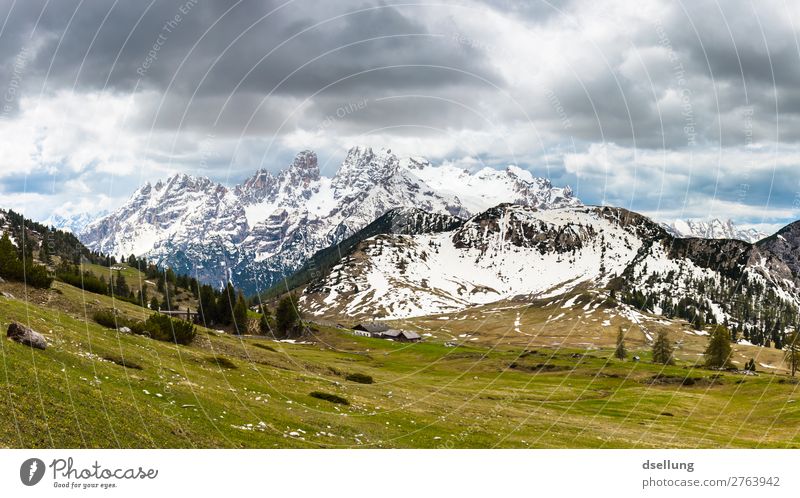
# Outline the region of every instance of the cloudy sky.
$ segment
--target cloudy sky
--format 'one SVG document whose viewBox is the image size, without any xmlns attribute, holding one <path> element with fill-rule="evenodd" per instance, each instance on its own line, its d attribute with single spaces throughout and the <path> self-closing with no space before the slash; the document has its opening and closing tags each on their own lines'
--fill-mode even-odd
<svg viewBox="0 0 800 498">
<path fill-rule="evenodd" d="M 800 217 L 800 78 L 799 3 L 786 1 L 654 1 L 486 0 L 437 2 L 193 0 L 136 2 L 105 0 L 0 0 L 0 187 L 2 204 L 36 217 L 117 207 L 139 184 L 178 172 L 203 175 L 233 186 L 258 168 L 281 169 L 299 149 L 317 150 L 325 174 L 332 175 L 349 145 L 365 144 L 475 168 L 517 164 L 558 184 L 570 184 L 585 203 L 626 206 L 660 219 L 721 217 L 772 228 Z"/>
</svg>

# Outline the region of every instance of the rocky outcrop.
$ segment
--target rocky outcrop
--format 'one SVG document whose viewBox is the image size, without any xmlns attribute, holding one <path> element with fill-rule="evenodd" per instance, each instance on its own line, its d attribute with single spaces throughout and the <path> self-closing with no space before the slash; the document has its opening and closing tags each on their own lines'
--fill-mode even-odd
<svg viewBox="0 0 800 498">
<path fill-rule="evenodd" d="M 800 222 L 795 222 L 785 227 L 772 236 L 757 243 L 756 245 L 759 249 L 766 250 L 773 254 L 784 263 L 791 271 L 796 281 L 800 282 Z"/>
<path fill-rule="evenodd" d="M 41 334 L 28 327 L 22 325 L 16 322 L 12 322 L 8 327 L 7 336 L 10 339 L 21 344 L 29 346 L 38 349 L 45 350 L 47 346 L 46 338 Z"/>
<path fill-rule="evenodd" d="M 584 247 L 585 242 L 596 237 L 597 233 L 593 227 L 585 225 L 577 221 L 573 223 L 552 223 L 535 215 L 537 209 L 530 207 L 524 207 L 507 204 L 501 204 L 470 219 L 451 236 L 455 248 L 460 249 L 473 248 L 485 252 L 491 248 L 504 244 L 510 244 L 517 247 L 536 248 L 542 253 L 562 253 L 579 250 Z"/>
</svg>

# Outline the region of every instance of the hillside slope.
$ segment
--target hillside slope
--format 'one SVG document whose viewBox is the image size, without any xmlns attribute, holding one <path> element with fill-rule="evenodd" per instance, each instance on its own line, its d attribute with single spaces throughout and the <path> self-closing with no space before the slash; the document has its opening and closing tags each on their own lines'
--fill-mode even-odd
<svg viewBox="0 0 800 498">
<path fill-rule="evenodd" d="M 785 334 L 798 323 L 799 292 L 790 250 L 781 255 L 739 240 L 674 238 L 655 222 L 621 208 L 595 207 L 566 208 L 540 211 L 528 206 L 501 205 L 473 217 L 460 226 L 446 232 L 413 235 L 385 234 L 363 239 L 352 252 L 306 287 L 301 303 L 314 315 L 394 319 L 450 312 L 509 299 L 534 300 L 561 295 L 580 285 L 612 293 L 619 299 L 644 311 L 692 320 L 699 317 L 703 322 L 725 323 L 736 329 L 739 336 L 758 344 L 779 344 Z"/>
<path fill-rule="evenodd" d="M 355 336 L 343 331 L 320 326 L 304 343 L 290 344 L 259 338 L 236 338 L 203 329 L 193 345 L 179 346 L 105 329 L 84 318 L 94 309 L 116 308 L 126 315 L 144 317 L 147 310 L 57 284 L 54 290 L 27 292 L 21 285 L 0 284 L 0 328 L 13 320 L 27 324 L 45 334 L 50 346 L 43 352 L 4 339 L 0 340 L 0 359 L 4 366 L 0 391 L 6 401 L 0 404 L 0 447 L 29 448 L 391 448 L 736 447 L 788 447 L 800 444 L 796 430 L 800 409 L 792 402 L 795 386 L 774 375 L 745 376 L 695 369 L 696 355 L 679 353 L 680 363 L 672 368 L 649 363 L 639 340 L 631 339 L 630 348 L 645 360 L 639 363 L 611 360 L 611 349 L 568 347 L 535 351 L 499 343 L 446 347 L 447 333 L 434 331 L 424 343 L 409 345 Z M 310 397 L 314 391 L 334 394 L 348 401 L 348 406 Z M 370 375 L 373 385 L 347 381 L 349 373 Z M 522 318 L 528 331 L 528 315 Z"/>
</svg>

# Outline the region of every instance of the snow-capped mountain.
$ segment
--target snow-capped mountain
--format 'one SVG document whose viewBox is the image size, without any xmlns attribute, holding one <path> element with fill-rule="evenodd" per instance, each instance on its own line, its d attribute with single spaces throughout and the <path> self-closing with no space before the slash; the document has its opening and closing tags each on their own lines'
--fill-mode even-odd
<svg viewBox="0 0 800 498">
<path fill-rule="evenodd" d="M 353 147 L 348 153 L 340 168 L 332 178 L 321 176 L 315 154 L 309 150 L 299 153 L 289 167 L 276 174 L 262 170 L 231 190 L 208 179 L 179 175 L 153 185 L 143 185 L 121 209 L 88 225 L 79 235 L 90 249 L 121 256 L 133 254 L 145 257 L 216 284 L 229 278 L 249 292 L 266 289 L 301 266 L 314 253 L 346 239 L 391 209 L 399 207 L 415 207 L 431 213 L 442 213 L 465 217 L 503 201 L 511 200 L 543 208 L 582 205 L 569 188 L 555 188 L 546 180 L 533 177 L 526 171 L 512 165 L 504 171 L 486 169 L 474 174 L 447 166 L 435 166 L 422 159 L 400 159 L 389 150 L 374 150 L 368 147 Z"/>
<path fill-rule="evenodd" d="M 76 234 L 80 233 L 85 227 L 94 221 L 110 214 L 104 210 L 96 213 L 91 213 L 85 212 L 63 216 L 59 214 L 53 214 L 46 219 L 42 221 L 42 224 L 52 227 L 58 230 L 62 230 Z"/>
<path fill-rule="evenodd" d="M 664 228 L 673 236 L 683 238 L 730 239 L 740 240 L 751 243 L 754 243 L 767 237 L 767 234 L 754 228 L 747 228 L 738 226 L 731 220 L 724 221 L 715 218 L 707 221 L 697 220 L 677 220 L 668 224 L 664 224 Z"/>
<path fill-rule="evenodd" d="M 486 167 L 475 173 L 447 164 L 434 168 L 423 158 L 410 158 L 403 161 L 407 168 L 438 192 L 458 198 L 467 212 L 477 213 L 503 202 L 531 206 L 542 209 L 557 207 L 576 206 L 582 205 L 574 196 L 570 187 L 554 188 L 548 179 L 535 177 L 528 171 L 513 165 L 508 166 L 504 171 Z"/>
<path fill-rule="evenodd" d="M 322 280 L 309 287 L 306 297 L 310 304 L 316 296 L 322 299 L 308 306 L 312 311 L 321 312 L 337 309 L 348 315 L 368 315 L 391 318 L 425 315 L 457 310 L 473 305 L 490 303 L 523 295 L 537 295 L 563 292 L 584 281 L 603 279 L 622 272 L 637 253 L 642 244 L 635 234 L 604 218 L 593 208 L 543 210 L 517 205 L 503 204 L 475 216 L 453 231 L 418 235 L 381 235 L 366 240 L 358 250 L 359 256 L 345 259 Z"/>
<path fill-rule="evenodd" d="M 637 302 L 637 307 L 656 313 L 685 315 L 690 308 L 721 323 L 725 321 L 745 327 L 765 327 L 768 320 L 796 318 L 799 303 L 798 276 L 786 258 L 768 249 L 740 241 L 674 238 L 662 226 L 641 215 L 620 208 L 602 207 L 575 207 L 541 210 L 528 206 L 503 204 L 472 217 L 454 229 L 436 233 L 377 235 L 363 240 L 325 273 L 307 286 L 300 301 L 311 313 L 368 317 L 401 318 L 457 311 L 473 306 L 520 298 L 528 300 L 556 297 L 580 286 L 619 293 L 620 298 Z"/>
</svg>

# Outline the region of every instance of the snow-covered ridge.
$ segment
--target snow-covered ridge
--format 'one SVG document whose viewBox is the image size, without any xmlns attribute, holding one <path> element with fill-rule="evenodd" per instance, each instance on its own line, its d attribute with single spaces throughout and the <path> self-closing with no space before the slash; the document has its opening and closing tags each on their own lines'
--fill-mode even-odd
<svg viewBox="0 0 800 498">
<path fill-rule="evenodd" d="M 784 310 L 796 308 L 800 302 L 795 276 L 776 254 L 737 240 L 676 239 L 650 219 L 620 208 L 598 207 L 573 207 L 539 210 L 529 206 L 502 204 L 470 218 L 460 226 L 447 232 L 414 235 L 384 234 L 363 240 L 358 248 L 307 287 L 301 301 L 311 313 L 394 319 L 458 311 L 473 306 L 520 298 L 530 301 L 563 294 L 579 286 L 598 289 L 616 288 L 622 293 L 641 292 L 650 311 L 660 313 L 662 309 L 674 309 L 682 301 L 714 315 L 719 322 L 742 322 L 742 300 L 756 300 Z M 748 316 L 752 321 L 747 327 L 763 326 L 762 317 Z"/>
<path fill-rule="evenodd" d="M 435 166 L 421 158 L 399 158 L 389 149 L 374 150 L 368 147 L 352 147 L 333 178 L 321 176 L 316 155 L 311 151 L 300 152 L 288 167 L 276 174 L 262 170 L 231 190 L 208 179 L 179 175 L 153 185 L 145 184 L 118 210 L 86 226 L 78 235 L 89 248 L 120 256 L 144 256 L 216 283 L 229 278 L 249 291 L 263 290 L 285 275 L 297 269 L 314 253 L 345 239 L 393 208 L 412 207 L 433 213 L 444 213 L 464 218 L 502 202 L 513 202 L 534 206 L 541 209 L 582 205 L 569 188 L 558 188 L 518 167 L 510 165 L 505 171 L 485 169 L 474 174 L 448 166 Z"/>
<path fill-rule="evenodd" d="M 754 243 L 767 237 L 767 234 L 754 228 L 748 228 L 739 226 L 729 219 L 725 221 L 715 218 L 707 221 L 699 220 L 675 220 L 674 222 L 663 225 L 666 230 L 675 237 L 687 238 L 691 237 L 713 239 L 729 239 L 742 240 L 749 243 Z"/>
<path fill-rule="evenodd" d="M 377 236 L 364 242 L 360 253 L 363 257 L 345 259 L 319 282 L 309 288 L 302 301 L 314 313 L 335 311 L 351 315 L 368 315 L 387 318 L 400 318 L 447 312 L 521 296 L 538 297 L 560 294 L 586 282 L 602 286 L 612 277 L 621 274 L 636 256 L 643 243 L 634 230 L 606 217 L 600 208 L 562 208 L 550 210 L 538 210 L 532 207 L 506 204 L 491 209 L 474 217 L 453 231 L 434 234 Z"/>
<path fill-rule="evenodd" d="M 536 178 L 528 171 L 510 164 L 504 171 L 486 167 L 474 173 L 448 164 L 436 167 L 419 158 L 405 160 L 404 165 L 420 178 L 437 191 L 458 198 L 469 213 L 477 213 L 503 202 L 532 206 L 542 209 L 557 207 L 580 206 L 581 202 L 574 196 L 570 187 L 556 188 L 546 178 Z"/>
</svg>

